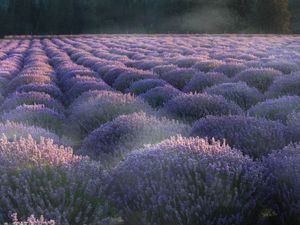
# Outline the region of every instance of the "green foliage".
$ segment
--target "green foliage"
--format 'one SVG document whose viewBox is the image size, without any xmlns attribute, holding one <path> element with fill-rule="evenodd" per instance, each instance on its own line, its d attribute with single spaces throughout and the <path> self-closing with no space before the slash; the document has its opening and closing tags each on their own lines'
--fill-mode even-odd
<svg viewBox="0 0 300 225">
<path fill-rule="evenodd" d="M 288 0 L 258 0 L 256 6 L 257 14 L 258 26 L 261 30 L 261 31 L 269 33 L 289 33 L 290 19 L 290 13 L 288 7 Z"/>
<path fill-rule="evenodd" d="M 293 32 L 294 33 L 300 33 L 300 1 L 298 0 L 289 0 L 289 9 L 291 13 L 291 29 Z"/>
<path fill-rule="evenodd" d="M 300 5 L 298 0 L 180 0 L 70 0 L 0 0 L 0 34 L 50 34 L 102 33 L 125 33 L 129 32 L 142 33 L 239 33 L 261 32 L 264 33 L 287 33 L 289 30 L 289 16 L 291 11 L 291 32 L 300 32 L 299 26 L 300 22 Z"/>
</svg>

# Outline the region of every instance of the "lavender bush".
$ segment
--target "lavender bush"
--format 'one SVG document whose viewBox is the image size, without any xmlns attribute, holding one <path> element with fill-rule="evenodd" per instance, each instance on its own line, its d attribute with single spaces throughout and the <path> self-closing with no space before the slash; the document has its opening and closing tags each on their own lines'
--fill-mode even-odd
<svg viewBox="0 0 300 225">
<path fill-rule="evenodd" d="M 151 89 L 157 87 L 166 86 L 169 84 L 165 81 L 160 79 L 142 79 L 144 80 L 140 80 L 133 83 L 132 84 L 126 91 L 127 92 L 134 93 L 132 94 L 138 95 L 142 94 L 146 92 Z"/>
<path fill-rule="evenodd" d="M 51 109 L 47 108 L 43 105 L 21 105 L 23 106 L 18 106 L 17 108 L 7 112 L 2 115 L 2 120 L 6 121 L 7 120 L 24 123 L 24 124 L 37 126 L 57 132 L 60 132 L 61 127 L 64 121 L 64 115 L 57 112 Z"/>
<path fill-rule="evenodd" d="M 20 139 L 22 137 L 28 137 L 29 134 L 35 141 L 39 142 L 42 136 L 43 137 L 48 139 L 52 139 L 56 144 L 63 144 L 60 139 L 56 134 L 42 128 L 33 126 L 27 126 L 23 124 L 7 121 L 4 123 L 0 123 L 0 134 L 6 136 L 8 140 L 12 141 L 12 140 L 16 139 Z"/>
<path fill-rule="evenodd" d="M 246 83 L 242 82 L 237 82 L 239 83 L 224 83 L 220 84 L 210 87 L 206 88 L 203 92 L 211 95 L 220 95 L 227 99 L 227 100 L 235 102 L 239 106 L 244 109 L 247 109 L 254 105 L 263 99 L 263 96 L 257 89 L 249 87 Z"/>
<path fill-rule="evenodd" d="M 287 117 L 287 124 L 289 128 L 290 128 L 294 135 L 294 141 L 296 142 L 300 142 L 300 111 L 296 112 L 294 112 L 290 113 Z"/>
<path fill-rule="evenodd" d="M 153 88 L 149 90 L 145 93 L 138 96 L 145 100 L 148 104 L 155 108 L 163 106 L 166 102 L 175 97 L 183 93 L 178 90 L 179 89 L 174 88 L 171 86 L 162 86 L 164 87 L 159 87 Z"/>
<path fill-rule="evenodd" d="M 272 98 L 286 95 L 290 95 L 291 96 L 296 95 L 300 96 L 300 91 L 299 87 L 300 83 L 300 72 L 296 73 L 294 73 L 288 76 L 286 76 L 278 77 L 273 83 L 266 94 L 267 96 Z"/>
<path fill-rule="evenodd" d="M 103 81 L 102 80 L 95 77 L 85 76 L 84 76 L 77 75 L 73 77 L 60 82 L 60 83 L 62 87 L 64 92 L 66 92 L 73 88 L 72 87 L 78 83 L 83 82 L 99 82 L 103 83 Z"/>
<path fill-rule="evenodd" d="M 228 63 L 220 65 L 213 70 L 213 72 L 217 72 L 222 73 L 228 76 L 229 77 L 233 77 L 243 70 L 247 69 L 248 68 L 244 65 L 239 63 Z"/>
<path fill-rule="evenodd" d="M 120 74 L 125 73 L 130 71 L 129 68 L 125 67 L 126 66 L 121 67 L 117 67 L 113 66 L 102 76 L 104 77 L 102 77 L 105 82 L 110 85 L 114 85 L 113 84 Z"/>
<path fill-rule="evenodd" d="M 128 65 L 126 66 L 137 68 L 135 69 L 147 70 L 151 70 L 153 68 L 162 64 L 162 61 L 158 59 L 155 59 L 151 60 L 150 56 L 149 59 L 139 60 L 131 61 L 125 64 Z"/>
<path fill-rule="evenodd" d="M 183 120 L 191 123 L 196 120 L 209 115 L 220 115 L 237 114 L 241 114 L 243 111 L 239 106 L 232 102 L 228 101 L 222 96 L 203 94 L 184 94 L 186 95 L 181 95 L 172 99 L 165 104 L 164 107 L 160 109 L 160 114 L 170 117 L 170 118 Z"/>
<path fill-rule="evenodd" d="M 283 74 L 279 71 L 271 68 L 251 68 L 246 70 L 245 70 L 238 74 L 235 78 L 236 81 L 241 81 L 245 82 L 251 87 L 252 87 L 256 88 L 262 92 L 266 92 L 271 84 L 273 83 L 274 79 L 278 77 Z"/>
<path fill-rule="evenodd" d="M 90 132 L 100 126 L 100 125 L 113 119 L 120 115 L 129 114 L 136 112 L 142 111 L 149 112 L 151 111 L 151 107 L 141 99 L 130 95 L 107 91 L 102 91 L 101 93 L 86 101 L 78 104 L 73 107 L 68 123 L 70 132 L 72 132 L 76 138 L 81 138 L 85 136 Z"/>
<path fill-rule="evenodd" d="M 221 61 L 213 60 L 205 60 L 207 61 L 203 61 L 195 63 L 192 68 L 198 70 L 198 71 L 207 72 L 211 71 L 217 67 L 222 65 L 223 63 Z"/>
<path fill-rule="evenodd" d="M 60 89 L 56 86 L 52 84 L 48 84 L 30 83 L 32 84 L 23 85 L 17 88 L 16 91 L 20 93 L 25 92 L 43 92 L 48 94 L 54 98 L 54 99 L 61 100 L 63 99 L 63 95 Z"/>
<path fill-rule="evenodd" d="M 252 107 L 248 110 L 249 115 L 256 117 L 266 118 L 267 119 L 280 121 L 286 124 L 288 115 L 292 113 L 298 112 L 300 109 L 300 97 L 298 96 L 285 96 L 275 99 L 269 99 L 263 102 L 258 103 L 258 104 Z"/>
<path fill-rule="evenodd" d="M 270 67 L 280 71 L 285 74 L 289 74 L 296 71 L 300 69 L 298 65 L 292 62 L 287 61 L 283 60 L 278 60 L 280 61 L 275 61 L 269 62 L 265 64 L 265 67 Z"/>
<path fill-rule="evenodd" d="M 299 175 L 300 167 L 300 147 L 297 143 L 296 145 L 290 145 L 279 151 L 275 151 L 262 160 L 265 167 L 265 176 L 267 180 L 266 189 L 267 202 L 267 206 L 271 208 L 275 213 L 275 220 L 279 222 L 280 224 L 289 225 L 299 224 L 300 222 L 300 174 Z"/>
<path fill-rule="evenodd" d="M 1 161 L 0 168 L 1 171 L 21 169 L 28 167 L 43 166 L 51 166 L 49 167 L 61 166 L 63 165 L 67 167 L 76 163 L 80 161 L 83 157 L 74 155 L 72 149 L 67 147 L 59 146 L 51 139 L 46 139 L 42 137 L 38 142 L 34 140 L 31 136 L 25 138 L 21 137 L 16 140 L 9 140 L 4 134 L 0 139 L 0 157 Z"/>
<path fill-rule="evenodd" d="M 191 79 L 196 72 L 195 70 L 191 69 L 184 68 L 180 68 L 180 69 L 173 70 L 169 72 L 161 74 L 160 73 L 160 78 L 164 80 L 170 84 L 174 87 L 179 89 L 181 90 Z"/>
<path fill-rule="evenodd" d="M 6 98 L 6 100 L 2 103 L 1 108 L 2 111 L 6 111 L 6 112 L 16 108 L 17 107 L 23 105 L 32 105 L 39 104 L 43 105 L 48 108 L 60 112 L 64 112 L 64 106 L 58 101 L 54 99 L 48 94 L 40 92 L 29 92 L 23 93 L 15 92 L 15 93 Z"/>
<path fill-rule="evenodd" d="M 112 90 L 112 88 L 105 83 L 101 80 L 102 81 L 84 81 L 78 82 L 71 87 L 65 94 L 65 95 L 69 102 L 72 102 L 83 93 L 88 91 L 95 90 Z"/>
<path fill-rule="evenodd" d="M 169 120 L 165 118 L 159 119 L 153 116 L 149 116 L 144 113 L 135 113 L 130 115 L 120 116 L 110 122 L 104 124 L 92 132 L 84 139 L 82 147 L 84 153 L 94 157 L 102 156 L 100 155 L 110 153 L 108 154 L 127 152 L 137 148 L 141 148 L 146 144 L 152 144 L 160 142 L 172 136 L 176 136 L 177 134 L 181 134 L 187 136 L 190 130 L 190 126 L 175 121 Z"/>
<path fill-rule="evenodd" d="M 59 147 L 50 140 L 43 140 L 39 143 L 35 142 L 32 138 L 22 139 L 17 141 L 9 142 L 5 137 L 0 139 L 1 147 L 0 146 L 1 176 L 0 191 L 1 195 L 0 202 L 1 215 L 0 222 L 8 221 L 9 216 L 14 212 L 18 213 L 21 219 L 25 219 L 27 215 L 35 214 L 43 215 L 47 218 L 53 218 L 58 225 L 77 224 L 101 224 L 101 220 L 106 218 L 108 215 L 102 194 L 102 190 L 104 185 L 105 176 L 104 172 L 99 164 L 78 156 L 73 155 L 72 149 L 68 148 Z"/>
<path fill-rule="evenodd" d="M 177 69 L 179 68 L 175 65 L 169 64 L 171 65 L 163 65 L 157 66 L 153 68 L 153 72 L 158 75 L 161 75 Z"/>
<path fill-rule="evenodd" d="M 261 167 L 246 156 L 244 156 L 238 151 L 214 141 L 210 144 L 206 139 L 193 138 L 187 139 L 180 137 L 132 153 L 113 171 L 111 180 L 108 186 L 109 200 L 119 209 L 122 216 L 127 224 L 152 224 L 165 225 L 178 224 L 182 225 L 197 224 L 255 224 L 259 209 L 259 192 L 261 181 Z"/>
<path fill-rule="evenodd" d="M 94 72 L 90 70 L 85 68 L 86 69 L 81 69 L 73 71 L 68 71 L 70 72 L 63 73 L 63 75 L 60 80 L 60 82 L 64 84 L 65 83 L 69 81 L 67 80 L 71 80 L 77 77 L 83 77 L 92 78 L 90 79 L 97 77 L 97 74 Z"/>
<path fill-rule="evenodd" d="M 191 136 L 196 137 L 196 136 L 203 137 L 214 138 L 218 140 L 224 140 L 231 146 L 239 149 L 244 153 L 256 158 L 266 155 L 275 149 L 282 148 L 290 142 L 293 136 L 288 128 L 279 122 L 272 121 L 243 116 L 209 116 L 209 117 L 201 119 L 195 122 L 192 129 Z"/>
<path fill-rule="evenodd" d="M 135 82 L 136 81 L 144 79 L 150 79 L 155 78 L 153 74 L 151 73 L 138 70 L 133 70 L 131 71 L 130 71 L 120 74 L 116 80 L 114 82 L 112 86 L 117 90 L 124 92 L 125 90 L 131 86 L 131 84 Z"/>
<path fill-rule="evenodd" d="M 195 74 L 189 82 L 183 89 L 184 92 L 188 93 L 192 92 L 192 93 L 196 92 L 201 93 L 205 88 L 218 84 L 222 83 L 229 82 L 229 78 L 223 74 L 222 73 L 210 72 L 208 73 L 199 73 Z"/>
<path fill-rule="evenodd" d="M 9 82 L 6 88 L 6 92 L 8 93 L 12 93 L 13 92 L 19 87 L 26 84 L 37 83 L 44 84 L 48 84 L 52 82 L 51 79 L 51 77 L 42 75 L 36 76 L 38 75 L 24 75 L 22 76 L 18 76 Z"/>
<path fill-rule="evenodd" d="M 184 58 L 180 58 L 176 60 L 175 60 L 174 64 L 181 68 L 189 68 L 191 67 L 198 62 L 199 62 L 200 58 L 194 57 L 182 57 Z"/>
</svg>

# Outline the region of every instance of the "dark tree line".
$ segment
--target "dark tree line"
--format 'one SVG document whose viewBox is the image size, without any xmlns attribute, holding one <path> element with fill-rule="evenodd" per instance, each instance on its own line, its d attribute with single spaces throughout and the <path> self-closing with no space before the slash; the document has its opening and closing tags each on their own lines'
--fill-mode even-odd
<svg viewBox="0 0 300 225">
<path fill-rule="evenodd" d="M 91 33 L 181 33 L 277 33 L 300 32 L 299 0 L 188 0 L 0 0 L 0 34 L 4 35 L 11 34 L 68 34 Z"/>
</svg>

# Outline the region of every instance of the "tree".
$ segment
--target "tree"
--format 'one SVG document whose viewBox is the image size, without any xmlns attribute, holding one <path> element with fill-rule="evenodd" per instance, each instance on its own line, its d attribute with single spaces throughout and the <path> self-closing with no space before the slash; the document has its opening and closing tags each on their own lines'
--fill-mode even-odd
<svg viewBox="0 0 300 225">
<path fill-rule="evenodd" d="M 291 14 L 291 29 L 293 33 L 300 33 L 300 1 L 298 0 L 290 0 L 289 3 L 289 7 Z"/>
<path fill-rule="evenodd" d="M 259 27 L 261 32 L 266 33 L 289 33 L 290 19 L 290 15 L 288 7 L 288 0 L 258 0 L 256 6 L 258 26 Z"/>
</svg>

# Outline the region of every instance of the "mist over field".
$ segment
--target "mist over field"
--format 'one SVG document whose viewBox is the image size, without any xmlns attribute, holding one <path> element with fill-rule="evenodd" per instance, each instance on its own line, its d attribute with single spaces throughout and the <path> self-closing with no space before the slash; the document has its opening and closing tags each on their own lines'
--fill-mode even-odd
<svg viewBox="0 0 300 225">
<path fill-rule="evenodd" d="M 17 34 L 68 34 L 91 33 L 296 33 L 300 32 L 299 28 L 300 14 L 300 2 L 296 0 L 178 0 L 72 0 L 0 0 L 0 35 Z"/>
</svg>

